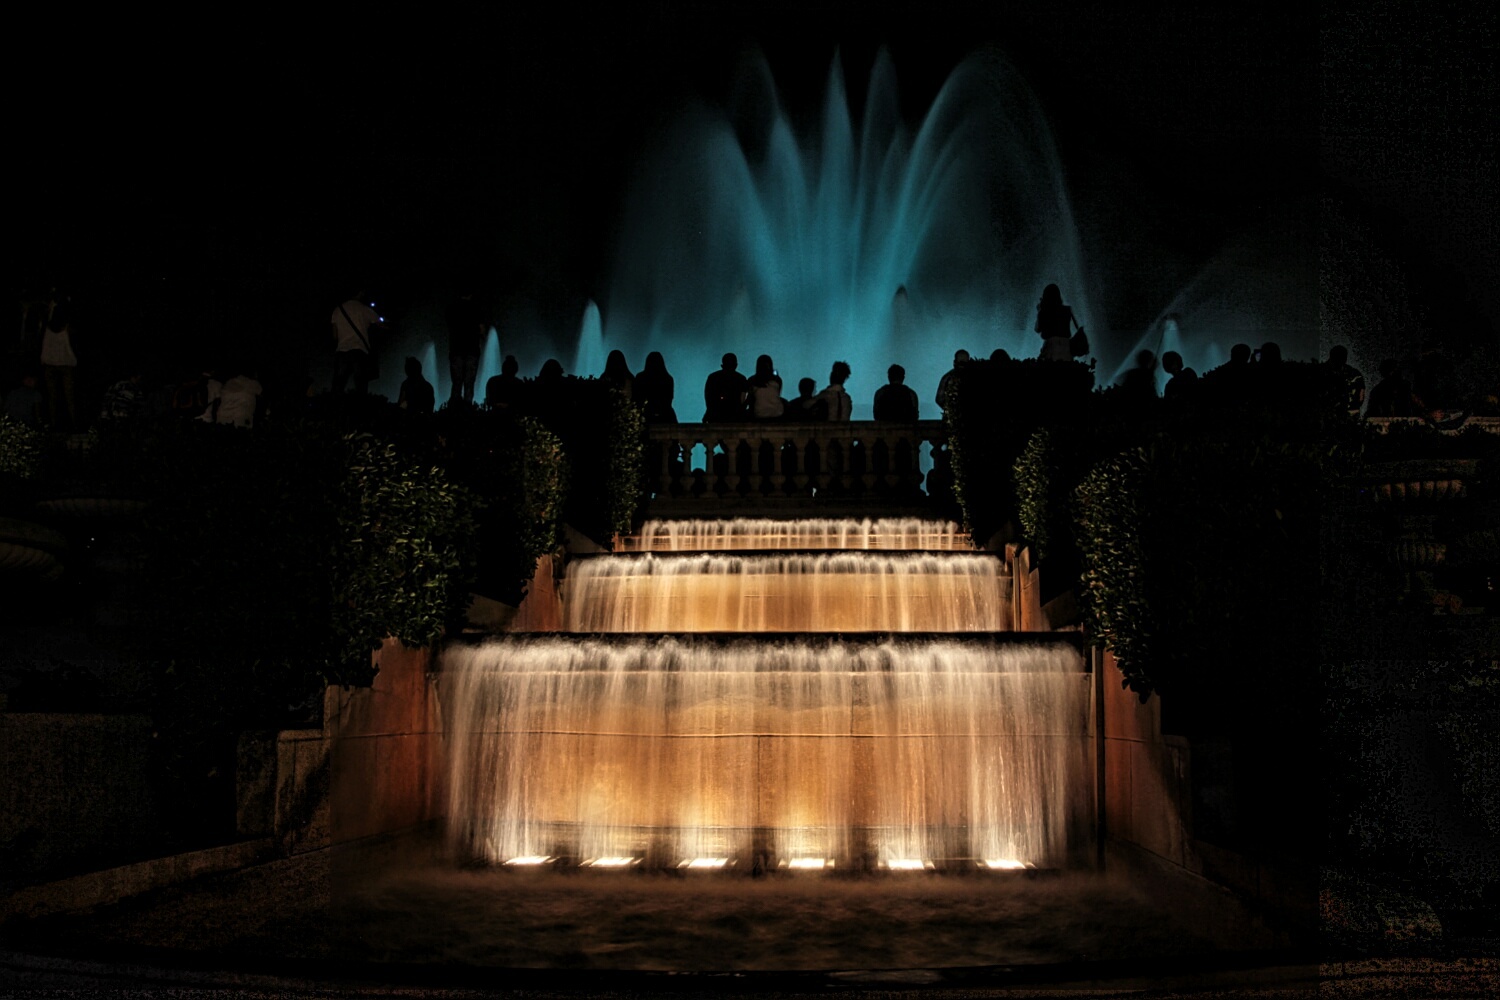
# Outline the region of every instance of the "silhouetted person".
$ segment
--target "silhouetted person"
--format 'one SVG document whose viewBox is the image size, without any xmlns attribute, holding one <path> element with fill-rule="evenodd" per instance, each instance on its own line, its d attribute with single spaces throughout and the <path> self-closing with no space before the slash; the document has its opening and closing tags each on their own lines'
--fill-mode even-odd
<svg viewBox="0 0 1500 1000">
<path fill-rule="evenodd" d="M 435 391 L 433 386 L 423 375 L 420 361 L 414 357 L 407 357 L 404 363 L 405 379 L 400 386 L 397 405 L 401 409 L 414 416 L 430 415 L 435 407 Z"/>
<path fill-rule="evenodd" d="M 948 396 L 956 385 L 959 369 L 971 359 L 968 351 L 960 349 L 954 354 L 953 368 L 940 379 L 935 398 L 940 409 L 944 411 L 949 407 Z"/>
<path fill-rule="evenodd" d="M 722 356 L 721 369 L 710 374 L 705 382 L 704 393 L 706 407 L 703 422 L 739 421 L 746 418 L 747 379 L 737 371 L 737 356 L 731 352 Z"/>
<path fill-rule="evenodd" d="M 1070 341 L 1074 330 L 1078 325 L 1070 308 L 1063 303 L 1059 287 L 1055 284 L 1050 284 L 1045 287 L 1037 307 L 1037 317 L 1034 329 L 1044 340 L 1038 357 L 1043 360 L 1060 361 L 1072 361 Z"/>
<path fill-rule="evenodd" d="M 785 413 L 785 401 L 782 397 L 783 381 L 775 370 L 772 358 L 768 355 L 762 354 L 757 358 L 755 374 L 747 380 L 748 403 L 751 418 L 757 420 L 779 420 Z"/>
<path fill-rule="evenodd" d="M 366 394 L 374 369 L 372 339 L 372 330 L 383 322 L 375 308 L 364 300 L 362 291 L 335 308 L 331 315 L 331 331 L 335 346 L 335 354 L 332 390 L 335 395 L 341 395 L 352 378 L 356 394 Z"/>
<path fill-rule="evenodd" d="M 826 420 L 836 422 L 849 422 L 852 411 L 852 401 L 844 386 L 851 373 L 850 365 L 843 361 L 834 361 L 830 374 L 830 384 L 822 390 L 818 397 L 825 408 Z"/>
<path fill-rule="evenodd" d="M 1365 400 L 1365 382 L 1362 374 L 1355 368 L 1347 363 L 1348 356 L 1346 348 L 1341 345 L 1336 345 L 1330 349 L 1327 364 L 1339 380 L 1345 391 L 1345 400 L 1347 408 L 1353 413 L 1358 413 Z"/>
<path fill-rule="evenodd" d="M 989 357 L 990 362 L 1007 362 L 1013 360 L 1008 352 L 1002 348 L 996 348 Z"/>
<path fill-rule="evenodd" d="M 55 312 L 45 325 L 39 358 L 42 372 L 48 426 L 55 430 L 74 430 L 78 424 L 75 395 L 76 371 L 79 362 L 72 345 L 70 325 Z"/>
<path fill-rule="evenodd" d="M 485 404 L 492 409 L 508 409 L 520 406 L 524 397 L 525 383 L 518 377 L 519 365 L 514 355 L 506 355 L 503 361 L 500 374 L 493 376 L 487 381 L 485 389 Z"/>
<path fill-rule="evenodd" d="M 1157 365 L 1154 353 L 1149 350 L 1140 350 L 1136 356 L 1136 366 L 1125 372 L 1120 385 L 1130 397 L 1137 399 L 1156 399 L 1155 373 Z"/>
<path fill-rule="evenodd" d="M 474 405 L 474 391 L 484 339 L 489 325 L 472 292 L 465 292 L 451 305 L 448 313 L 450 378 L 452 383 L 449 405 L 461 402 L 470 406 Z"/>
<path fill-rule="evenodd" d="M 821 401 L 816 394 L 817 388 L 815 380 L 807 376 L 798 382 L 799 397 L 789 402 L 787 408 L 787 418 L 798 421 L 816 421 L 826 419 L 826 414 L 820 409 Z"/>
<path fill-rule="evenodd" d="M 635 398 L 644 408 L 644 418 L 647 423 L 677 423 L 677 418 L 673 405 L 675 389 L 674 379 L 667 370 L 661 352 L 652 351 L 647 355 L 644 369 L 635 376 Z"/>
<path fill-rule="evenodd" d="M 1220 401 L 1232 401 L 1246 398 L 1252 375 L 1252 350 L 1248 344 L 1238 343 L 1231 348 L 1229 360 L 1205 374 L 1201 383 L 1205 393 Z"/>
<path fill-rule="evenodd" d="M 1414 399 L 1411 382 L 1402 373 L 1400 364 L 1395 359 L 1384 359 L 1379 366 L 1381 380 L 1370 390 L 1366 417 L 1407 417 L 1419 415 Z"/>
<path fill-rule="evenodd" d="M 35 430 L 40 430 L 42 426 L 43 397 L 38 387 L 38 378 L 34 373 L 28 372 L 23 375 L 20 383 L 6 394 L 4 413 L 9 419 Z"/>
<path fill-rule="evenodd" d="M 1161 367 L 1170 377 L 1161 394 L 1164 399 L 1174 401 L 1186 398 L 1192 394 L 1198 382 L 1198 374 L 1191 368 L 1185 367 L 1180 353 L 1173 351 L 1163 353 L 1161 360 Z"/>
<path fill-rule="evenodd" d="M 915 392 L 904 384 L 905 370 L 901 365 L 893 364 L 888 368 L 888 383 L 877 390 L 874 396 L 873 407 L 873 416 L 876 421 L 916 422 L 918 418 L 919 402 Z"/>
<path fill-rule="evenodd" d="M 607 357 L 605 368 L 601 376 L 601 380 L 624 393 L 627 399 L 634 399 L 634 377 L 631 372 L 622 351 L 614 348 Z"/>
<path fill-rule="evenodd" d="M 539 385 L 554 386 L 562 381 L 565 373 L 561 363 L 553 358 L 549 358 L 543 363 L 536 380 Z"/>
</svg>

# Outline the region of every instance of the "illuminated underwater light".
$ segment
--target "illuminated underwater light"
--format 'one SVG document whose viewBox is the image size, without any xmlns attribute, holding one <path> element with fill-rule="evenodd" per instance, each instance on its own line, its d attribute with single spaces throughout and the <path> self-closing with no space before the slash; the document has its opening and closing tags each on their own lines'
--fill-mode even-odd
<svg viewBox="0 0 1500 1000">
<path fill-rule="evenodd" d="M 542 865 L 552 860 L 551 856 L 522 856 L 509 859 L 503 863 L 506 865 L 525 866 Z"/>
</svg>

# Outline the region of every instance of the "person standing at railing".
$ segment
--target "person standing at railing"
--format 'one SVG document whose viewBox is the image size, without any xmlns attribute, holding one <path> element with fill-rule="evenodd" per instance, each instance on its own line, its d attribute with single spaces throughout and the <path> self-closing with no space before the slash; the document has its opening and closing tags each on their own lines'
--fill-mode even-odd
<svg viewBox="0 0 1500 1000">
<path fill-rule="evenodd" d="M 960 368 L 971 360 L 968 350 L 960 349 L 955 352 L 952 368 L 940 380 L 935 399 L 940 409 L 945 412 L 949 405 L 948 396 L 956 387 Z"/>
<path fill-rule="evenodd" d="M 816 381 L 808 376 L 798 382 L 799 398 L 787 402 L 785 418 L 792 421 L 806 422 L 826 419 L 826 414 L 819 409 L 821 401 L 817 393 Z"/>
<path fill-rule="evenodd" d="M 826 419 L 835 422 L 849 422 L 852 411 L 852 400 L 843 386 L 852 373 L 849 365 L 843 361 L 836 361 L 832 366 L 829 385 L 819 393 L 818 399 L 826 409 Z"/>
<path fill-rule="evenodd" d="M 762 354 L 758 357 L 755 374 L 747 380 L 750 415 L 754 420 L 778 420 L 785 414 L 786 403 L 782 396 L 783 381 L 776 372 L 771 356 Z"/>
<path fill-rule="evenodd" d="M 664 358 L 660 352 L 654 351 L 647 355 L 644 369 L 636 375 L 634 384 L 635 400 L 643 406 L 645 423 L 677 423 L 677 418 L 673 405 L 675 387 L 673 378 L 665 367 Z"/>
<path fill-rule="evenodd" d="M 634 400 L 634 385 L 635 381 L 622 350 L 616 349 L 611 351 L 607 358 L 605 368 L 601 376 L 601 380 L 619 391 L 623 392 L 627 399 Z"/>
<path fill-rule="evenodd" d="M 893 364 L 888 368 L 888 384 L 880 387 L 875 394 L 873 404 L 874 419 L 878 421 L 906 422 L 913 423 L 918 420 L 919 404 L 915 391 L 904 384 L 905 370 L 901 365 Z"/>
<path fill-rule="evenodd" d="M 737 371 L 737 356 L 731 352 L 722 356 L 721 369 L 710 374 L 705 383 L 704 393 L 706 407 L 703 422 L 732 422 L 746 419 L 747 379 Z"/>
</svg>

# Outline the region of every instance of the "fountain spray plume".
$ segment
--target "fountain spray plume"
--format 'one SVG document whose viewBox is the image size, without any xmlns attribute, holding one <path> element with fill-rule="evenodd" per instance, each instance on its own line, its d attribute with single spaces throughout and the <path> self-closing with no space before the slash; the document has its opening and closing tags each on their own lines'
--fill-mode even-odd
<svg viewBox="0 0 1500 1000">
<path fill-rule="evenodd" d="M 867 416 L 867 402 L 889 364 L 902 363 L 913 386 L 935 385 L 959 346 L 984 354 L 997 345 L 1020 357 L 1036 354 L 1035 299 L 1046 283 L 1060 283 L 1082 323 L 1091 316 L 1072 215 L 1050 129 L 1031 90 L 1007 61 L 994 52 L 972 56 L 955 69 L 914 131 L 901 117 L 894 63 L 884 50 L 875 59 L 860 123 L 851 114 L 841 61 L 834 56 L 818 126 L 805 135 L 794 129 L 764 58 L 756 59 L 742 80 L 735 111 L 698 107 L 683 117 L 658 153 L 646 160 L 629 201 L 605 314 L 603 341 L 635 358 L 660 349 L 677 372 L 711 372 L 722 353 L 770 353 L 789 384 L 805 374 L 822 381 L 833 358 L 861 359 L 855 374 L 855 417 Z"/>
</svg>

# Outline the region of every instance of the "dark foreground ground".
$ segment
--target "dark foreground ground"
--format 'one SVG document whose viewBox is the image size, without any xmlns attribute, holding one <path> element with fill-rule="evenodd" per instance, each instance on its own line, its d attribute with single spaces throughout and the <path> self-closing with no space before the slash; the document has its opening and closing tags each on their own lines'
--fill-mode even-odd
<svg viewBox="0 0 1500 1000">
<path fill-rule="evenodd" d="M 747 878 L 711 873 L 689 876 L 453 869 L 422 849 L 359 855 L 319 852 L 157 891 L 93 911 L 9 923 L 0 955 L 0 995 L 124 995 L 365 996 L 476 996 L 501 991 L 523 996 L 790 995 L 886 996 L 918 990 L 924 997 L 1137 996 L 1494 996 L 1500 965 L 1494 958 L 1368 961 L 1320 968 L 1228 897 L 1119 874 L 1074 873 L 1028 877 Z"/>
</svg>

